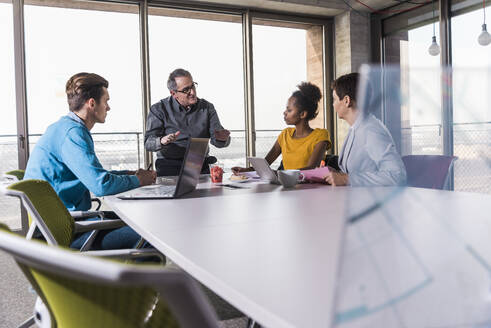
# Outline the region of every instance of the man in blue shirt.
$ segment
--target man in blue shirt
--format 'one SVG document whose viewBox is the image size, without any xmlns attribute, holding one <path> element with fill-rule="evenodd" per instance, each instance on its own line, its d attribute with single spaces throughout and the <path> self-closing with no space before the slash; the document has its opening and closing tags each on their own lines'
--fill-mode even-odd
<svg viewBox="0 0 491 328">
<path fill-rule="evenodd" d="M 97 196 L 103 196 L 123 192 L 141 186 L 152 184 L 156 178 L 156 172 L 139 169 L 135 172 L 127 171 L 108 171 L 103 168 L 95 153 L 93 140 L 90 131 L 96 123 L 104 123 L 109 109 L 108 82 L 101 76 L 91 73 L 78 73 L 70 78 L 66 85 L 66 92 L 70 112 L 48 127 L 44 135 L 40 138 L 32 152 L 27 165 L 24 179 L 41 179 L 50 183 L 69 211 L 85 211 L 91 209 L 91 192 Z M 95 246 L 104 249 L 133 248 L 140 238 L 138 234 L 128 227 L 124 227 L 115 230 L 101 231 L 98 235 Z M 78 248 L 82 246 L 89 233 L 75 237 L 71 247 Z"/>
</svg>

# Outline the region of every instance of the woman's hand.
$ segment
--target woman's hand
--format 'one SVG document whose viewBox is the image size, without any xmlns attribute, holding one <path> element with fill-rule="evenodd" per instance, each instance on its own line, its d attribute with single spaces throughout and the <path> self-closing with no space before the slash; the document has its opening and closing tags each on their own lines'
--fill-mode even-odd
<svg viewBox="0 0 491 328">
<path fill-rule="evenodd" d="M 333 171 L 329 171 L 325 177 L 324 175 L 324 180 L 329 184 L 333 186 L 343 186 L 348 185 L 349 181 L 349 175 L 345 173 Z"/>
</svg>

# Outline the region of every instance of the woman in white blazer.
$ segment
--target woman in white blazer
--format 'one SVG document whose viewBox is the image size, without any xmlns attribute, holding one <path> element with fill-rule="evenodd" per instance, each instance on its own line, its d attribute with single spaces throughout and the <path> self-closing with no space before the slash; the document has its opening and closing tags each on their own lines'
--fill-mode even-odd
<svg viewBox="0 0 491 328">
<path fill-rule="evenodd" d="M 395 147 L 392 137 L 383 123 L 370 113 L 357 108 L 356 98 L 359 73 L 351 73 L 340 77 L 333 82 L 333 106 L 339 117 L 344 120 L 350 125 L 350 129 L 339 154 L 338 162 L 340 170 L 339 172 L 332 170 L 325 177 L 325 181 L 334 186 L 348 185 L 353 186 L 389 186 L 404 185 L 406 181 L 406 172 L 405 167 Z"/>
</svg>

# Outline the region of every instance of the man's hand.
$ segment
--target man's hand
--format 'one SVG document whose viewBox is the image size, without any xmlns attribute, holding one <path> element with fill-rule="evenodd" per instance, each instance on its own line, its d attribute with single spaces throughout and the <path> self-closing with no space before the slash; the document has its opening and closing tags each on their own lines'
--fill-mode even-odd
<svg viewBox="0 0 491 328">
<path fill-rule="evenodd" d="M 160 141 L 162 145 L 166 145 L 175 141 L 180 134 L 180 131 L 177 131 L 177 132 L 169 134 L 170 135 L 163 136 L 160 140 Z"/>
<path fill-rule="evenodd" d="M 148 170 L 138 169 L 135 174 L 139 181 L 140 182 L 140 186 L 144 186 L 149 185 L 155 183 L 157 175 L 156 171 L 150 170 Z"/>
<path fill-rule="evenodd" d="M 325 177 L 324 175 L 324 180 L 329 184 L 333 186 L 343 186 L 348 185 L 349 180 L 349 176 L 348 174 L 334 171 L 329 171 Z"/>
<path fill-rule="evenodd" d="M 216 140 L 226 142 L 230 134 L 230 131 L 225 129 L 221 129 L 223 130 L 215 130 L 214 135 Z"/>
</svg>

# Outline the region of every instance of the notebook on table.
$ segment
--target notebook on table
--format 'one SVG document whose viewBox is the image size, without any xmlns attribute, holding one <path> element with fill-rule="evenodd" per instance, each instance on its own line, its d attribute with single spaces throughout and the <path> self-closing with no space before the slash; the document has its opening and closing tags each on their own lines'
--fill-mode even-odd
<svg viewBox="0 0 491 328">
<path fill-rule="evenodd" d="M 304 181 L 311 182 L 323 183 L 324 181 L 324 177 L 329 173 L 329 169 L 326 165 L 325 167 L 321 167 L 313 169 L 305 170 L 300 170 L 303 175 L 303 177 Z"/>
<path fill-rule="evenodd" d="M 117 195 L 117 198 L 129 200 L 140 199 L 166 199 L 177 198 L 196 189 L 199 179 L 201 170 L 208 148 L 209 138 L 190 138 L 178 178 L 176 185 L 152 185 L 140 187 Z"/>
</svg>

